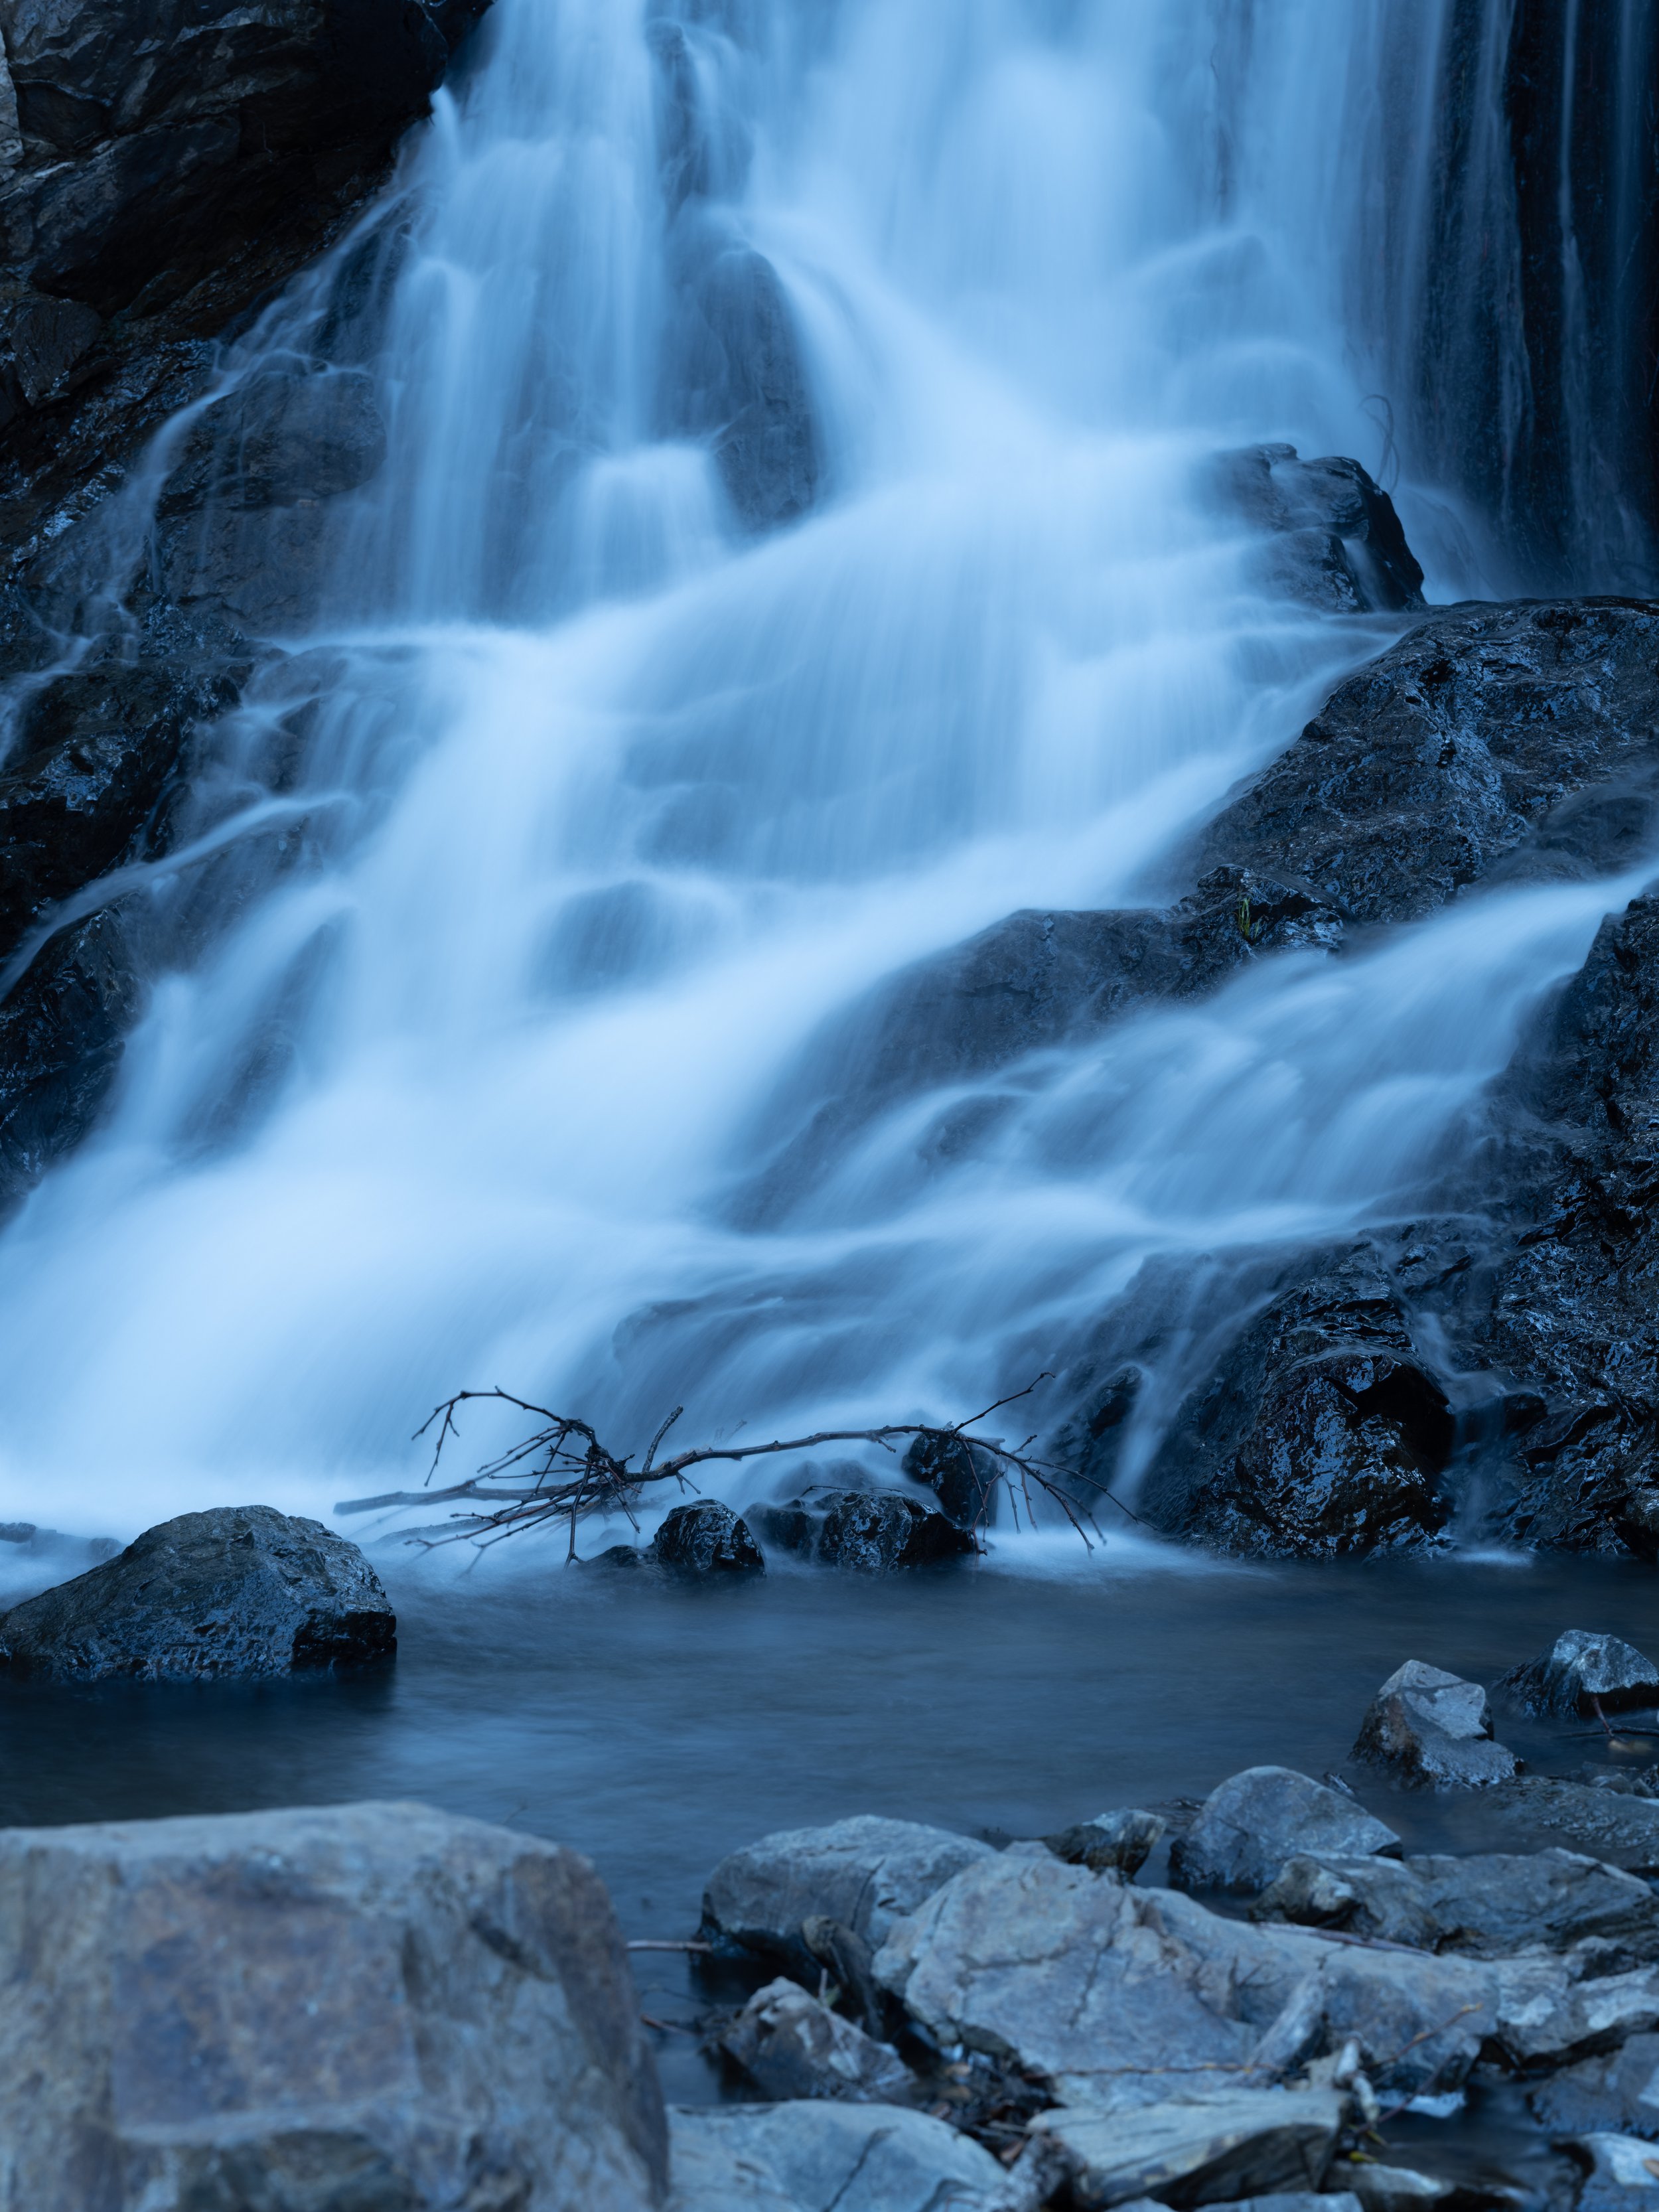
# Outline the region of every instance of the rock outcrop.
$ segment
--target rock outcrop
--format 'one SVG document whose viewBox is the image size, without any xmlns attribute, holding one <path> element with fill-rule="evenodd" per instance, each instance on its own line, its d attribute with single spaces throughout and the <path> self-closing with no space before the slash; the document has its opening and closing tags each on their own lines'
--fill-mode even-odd
<svg viewBox="0 0 1659 2212">
<path fill-rule="evenodd" d="M 0 1615 L 0 1664 L 16 1674 L 82 1680 L 126 1678 L 151 1680 L 277 1675 L 381 1661 L 396 1650 L 396 1619 L 381 1584 L 361 1550 L 315 1522 L 254 1506 L 186 1514 L 149 1530 L 117 1557 Z"/>
<path fill-rule="evenodd" d="M 413 1804 L 368 1805 L 0 1833 L 0 2133 L 12 2197 L 34 2212 L 85 2212 L 90 2205 L 147 2205 L 160 2212 L 305 2205 L 422 2212 L 465 2205 L 532 2212 L 653 2212 L 667 2193 L 665 2118 L 623 1948 L 605 1891 L 586 1861 L 559 1846 Z"/>
</svg>

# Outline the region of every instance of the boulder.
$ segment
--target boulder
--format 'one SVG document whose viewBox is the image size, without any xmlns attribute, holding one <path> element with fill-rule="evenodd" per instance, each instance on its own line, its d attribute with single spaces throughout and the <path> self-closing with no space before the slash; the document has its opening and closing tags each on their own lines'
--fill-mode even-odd
<svg viewBox="0 0 1659 2212">
<path fill-rule="evenodd" d="M 1637 2033 L 1613 2051 L 1585 2059 L 1560 2069 L 1528 2090 L 1527 2103 L 1535 2122 L 1555 2137 L 1603 2133 L 1659 2139 L 1659 2036 Z"/>
<path fill-rule="evenodd" d="M 1042 1839 L 1048 1850 L 1062 1861 L 1087 1867 L 1096 1873 L 1115 1869 L 1127 1879 L 1133 1877 L 1164 1835 L 1167 1823 L 1158 1814 L 1130 1809 L 1104 1814 L 1090 1821 L 1076 1824 Z"/>
<path fill-rule="evenodd" d="M 737 2016 L 717 2031 L 718 2045 L 768 2097 L 779 2100 L 817 2098 L 866 2103 L 902 2104 L 913 2101 L 919 2084 L 894 2050 L 865 2033 L 789 1979 L 777 1979 L 757 1992 Z"/>
<path fill-rule="evenodd" d="M 1273 1881 L 1290 1857 L 1305 1850 L 1341 1853 L 1398 1851 L 1400 1838 L 1349 1796 L 1284 1767 L 1265 1766 L 1244 1770 L 1212 1791 L 1187 1833 L 1170 1846 L 1171 1881 L 1185 1889 L 1218 1888 L 1239 1893 L 1259 1892 Z"/>
<path fill-rule="evenodd" d="M 0 2128 L 12 2197 L 33 2212 L 83 2212 L 93 2203 L 205 2212 L 253 2206 L 428 2212 L 464 2204 L 544 2212 L 648 2212 L 666 2193 L 666 2141 L 660 2099 L 623 1947 L 605 1891 L 586 1861 L 559 1846 L 413 1804 L 367 1805 L 0 1833 Z"/>
<path fill-rule="evenodd" d="M 667 1514 L 646 1554 L 651 1563 L 675 1575 L 692 1579 L 764 1572 L 764 1559 L 746 1522 L 719 1501 L 703 1499 L 677 1506 Z"/>
<path fill-rule="evenodd" d="M 1363 2212 L 1433 2212 L 1433 2209 L 1463 2196 L 1465 2189 L 1456 2181 L 1411 2168 L 1389 2165 L 1365 2158 L 1352 2161 L 1344 2177 Z"/>
<path fill-rule="evenodd" d="M 1251 1908 L 1251 1917 L 1336 1928 L 1360 1936 L 1428 1949 L 1496 1958 L 1539 1948 L 1563 1951 L 1588 1940 L 1618 1947 L 1628 1963 L 1659 1959 L 1659 1900 L 1645 1881 L 1583 1855 L 1553 1849 L 1526 1855 L 1420 1856 L 1396 1863 L 1366 1857 L 1310 1854 L 1293 1858 Z"/>
<path fill-rule="evenodd" d="M 117 1557 L 0 1615 L 0 1663 L 17 1674 L 85 1680 L 124 1677 L 153 1680 L 280 1675 L 385 1659 L 396 1650 L 396 1619 L 380 1580 L 358 1547 L 312 1521 L 253 1505 L 185 1514 L 147 1531 Z"/>
<path fill-rule="evenodd" d="M 977 1546 L 971 1532 L 902 1492 L 816 1487 L 783 1505 L 749 1508 L 749 1516 L 771 1542 L 800 1558 L 847 1572 L 878 1573 L 933 1565 L 977 1554 Z"/>
<path fill-rule="evenodd" d="M 667 2212 L 1018 2212 L 1004 2171 L 986 2150 L 935 2118 L 901 2107 L 802 2101 L 758 2106 L 729 2106 L 675 2110 L 671 2115 L 673 2185 Z"/>
<path fill-rule="evenodd" d="M 1151 2106 L 1113 2115 L 1060 2108 L 1039 2114 L 1032 2125 L 1060 2142 L 1072 2164 L 1072 2197 L 1082 2212 L 1098 2212 L 1144 2196 L 1176 2209 L 1217 2203 L 1281 2191 L 1317 2191 L 1328 2168 L 1343 2118 L 1344 2100 L 1333 2090 L 1257 2090 L 1200 2101 Z"/>
<path fill-rule="evenodd" d="M 1212 480 L 1225 503 L 1273 540 L 1266 558 L 1257 565 L 1264 582 L 1307 603 L 1337 613 L 1421 610 L 1423 571 L 1410 550 L 1392 501 L 1357 461 L 1340 456 L 1302 461 L 1292 446 L 1261 445 L 1219 456 L 1212 465 Z"/>
<path fill-rule="evenodd" d="M 1606 1633 L 1575 1630 L 1564 1632 L 1545 1653 L 1501 1677 L 1496 1687 L 1532 1714 L 1572 1718 L 1659 1705 L 1659 1667 L 1627 1643 Z"/>
<path fill-rule="evenodd" d="M 995 1519 L 1001 1476 L 1000 1465 L 988 1452 L 968 1439 L 933 1431 L 912 1440 L 902 1463 L 906 1476 L 935 1492 L 941 1511 L 957 1528 L 971 1530 L 992 1525 Z"/>
<path fill-rule="evenodd" d="M 1386 1680 L 1365 1715 L 1352 1754 L 1356 1759 L 1389 1771 L 1396 1781 L 1417 1787 L 1485 1787 L 1513 1779 L 1518 1764 L 1513 1753 L 1492 1741 L 1489 1702 L 1481 1686 L 1419 1661 L 1407 1661 Z"/>
<path fill-rule="evenodd" d="M 961 1869 L 996 1857 L 984 1843 L 921 1824 L 862 1815 L 818 1828 L 775 1832 L 728 1856 L 715 1869 L 703 1895 L 702 1929 L 707 1937 L 787 1960 L 796 1957 L 803 1921 L 812 1916 L 840 1923 L 878 1948 L 897 1920 L 911 1913 Z"/>
</svg>

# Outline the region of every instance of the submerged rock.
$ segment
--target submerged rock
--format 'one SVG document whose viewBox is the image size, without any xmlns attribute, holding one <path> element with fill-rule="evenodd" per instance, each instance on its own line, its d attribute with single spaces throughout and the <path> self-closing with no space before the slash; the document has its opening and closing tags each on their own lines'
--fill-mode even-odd
<svg viewBox="0 0 1659 2212">
<path fill-rule="evenodd" d="M 88 1680 L 123 1676 L 151 1680 L 277 1675 L 387 1658 L 396 1649 L 396 1619 L 378 1577 L 360 1549 L 315 1522 L 252 1505 L 184 1515 L 147 1531 L 116 1558 L 0 1615 L 0 1664 L 18 1674 Z"/>
<path fill-rule="evenodd" d="M 762 2106 L 730 2106 L 675 2110 L 671 2117 L 673 2185 L 666 2212 L 1017 2212 L 1004 2171 L 986 2150 L 938 2118 L 902 2107 L 798 2100 Z"/>
<path fill-rule="evenodd" d="M 728 1856 L 714 1869 L 703 1895 L 703 1931 L 709 1936 L 786 1960 L 798 1956 L 803 1921 L 816 1917 L 842 1924 L 877 1948 L 896 1920 L 912 1912 L 963 1868 L 995 1857 L 983 1842 L 921 1824 L 863 1815 L 822 1827 L 775 1832 Z"/>
<path fill-rule="evenodd" d="M 816 2098 L 860 2103 L 908 2103 L 920 2087 L 914 2075 L 890 2046 L 872 2038 L 792 1981 L 779 1978 L 761 1990 L 716 2036 L 720 2047 L 770 2099 Z"/>
<path fill-rule="evenodd" d="M 1042 1838 L 1047 1848 L 1063 1862 L 1085 1866 L 1096 1872 L 1115 1870 L 1129 1879 L 1137 1873 L 1164 1833 L 1167 1823 L 1158 1814 L 1131 1809 L 1105 1814 Z"/>
<path fill-rule="evenodd" d="M 0 1833 L 0 2130 L 15 2198 L 34 2212 L 84 2212 L 91 2203 L 200 2208 L 374 2208 L 374 2212 L 434 2212 L 438 2206 L 543 2207 L 550 2212 L 652 2212 L 666 2190 L 666 2140 L 660 2097 L 623 1950 L 606 1894 L 586 1861 L 560 1846 L 410 1803 L 322 1808 Z"/>
<path fill-rule="evenodd" d="M 1659 1705 L 1659 1667 L 1632 1646 L 1609 1634 L 1577 1630 L 1565 1632 L 1543 1655 L 1502 1676 L 1497 1687 L 1533 1714 L 1572 1718 Z"/>
<path fill-rule="evenodd" d="M 873 1574 L 937 1565 L 977 1553 L 977 1547 L 970 1531 L 902 1492 L 815 1488 L 784 1505 L 750 1508 L 750 1514 L 769 1541 L 800 1558 L 845 1571 Z"/>
<path fill-rule="evenodd" d="M 1170 1846 L 1171 1880 L 1179 1887 L 1248 1893 L 1265 1889 L 1293 1855 L 1311 1850 L 1338 1853 L 1398 1851 L 1400 1838 L 1352 1797 L 1283 1766 L 1249 1768 L 1222 1783 L 1206 1799 L 1188 1832 Z"/>
<path fill-rule="evenodd" d="M 719 1501 L 703 1499 L 676 1507 L 668 1513 L 644 1557 L 652 1564 L 678 1576 L 699 1578 L 764 1572 L 764 1558 L 746 1522 Z"/>
<path fill-rule="evenodd" d="M 1420 1787 L 1484 1787 L 1513 1779 L 1518 1765 L 1514 1754 L 1492 1739 L 1492 1722 L 1486 1693 L 1480 1686 L 1418 1661 L 1409 1661 L 1386 1680 L 1364 1717 L 1352 1756 L 1388 1771 L 1400 1782 Z"/>
</svg>

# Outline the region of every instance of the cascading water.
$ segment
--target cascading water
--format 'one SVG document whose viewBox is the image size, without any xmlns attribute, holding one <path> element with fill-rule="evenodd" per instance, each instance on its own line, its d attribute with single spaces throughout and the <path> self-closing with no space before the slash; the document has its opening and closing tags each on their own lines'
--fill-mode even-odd
<svg viewBox="0 0 1659 2212">
<path fill-rule="evenodd" d="M 1495 896 L 1334 968 L 1308 956 L 1266 963 L 1202 1008 L 1152 1015 L 978 1086 L 918 1085 L 793 1182 L 768 1172 L 817 1100 L 846 1085 L 833 1018 L 897 969 L 1023 907 L 1108 906 L 1161 892 L 1168 854 L 1395 624 L 1311 613 L 1258 589 L 1249 542 L 1202 494 L 1206 457 L 1261 439 L 1382 463 L 1388 358 L 1364 312 L 1364 258 L 1406 251 L 1372 188 L 1404 172 L 1450 10 L 1420 5 L 964 0 L 944 25 L 935 0 L 738 0 L 657 15 L 611 0 L 497 0 L 465 77 L 410 151 L 387 204 L 227 357 L 226 389 L 296 361 L 375 381 L 387 461 L 341 509 L 328 603 L 226 729 L 173 857 L 135 884 L 156 984 L 106 1126 L 33 1195 L 0 1245 L 7 1496 L 82 1527 L 256 1494 L 302 1510 L 406 1473 L 408 1430 L 448 1388 L 495 1381 L 584 1413 L 628 1446 L 683 1401 L 686 1431 L 958 1414 L 1060 1362 L 1153 1255 L 1320 1237 L 1407 1200 L 1549 981 L 1577 964 L 1617 885 Z M 1425 459 L 1396 494 L 1436 597 L 1483 589 L 1480 526 Z M 119 524 L 139 532 L 192 430 L 167 435 Z"/>
</svg>

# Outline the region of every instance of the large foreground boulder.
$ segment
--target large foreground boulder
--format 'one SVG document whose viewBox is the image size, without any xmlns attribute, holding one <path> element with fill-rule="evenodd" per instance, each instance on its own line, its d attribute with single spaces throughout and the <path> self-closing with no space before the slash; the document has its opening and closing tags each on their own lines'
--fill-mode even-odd
<svg viewBox="0 0 1659 2212">
<path fill-rule="evenodd" d="M 366 1803 L 333 1808 L 0 1833 L 0 2142 L 9 2201 L 33 2212 L 452 2212 L 461 2206 L 523 2212 L 647 2212 L 666 2194 L 665 2122 L 623 1948 L 605 1891 L 586 1861 L 562 1847 L 415 1805 Z"/>
<path fill-rule="evenodd" d="M 0 1615 L 0 1664 L 18 1674 L 84 1680 L 125 1677 L 151 1680 L 277 1675 L 361 1663 L 389 1656 L 396 1648 L 396 1619 L 379 1578 L 359 1548 L 315 1522 L 252 1505 L 184 1515 L 147 1531 L 118 1557 Z"/>
</svg>

